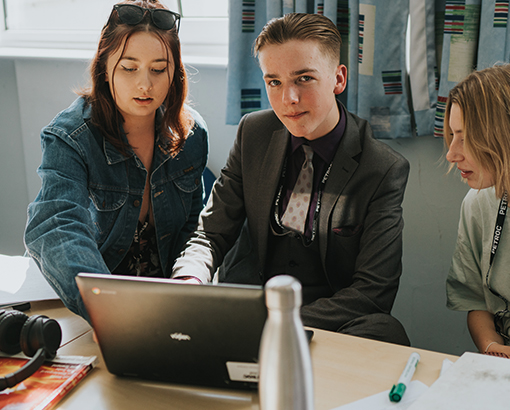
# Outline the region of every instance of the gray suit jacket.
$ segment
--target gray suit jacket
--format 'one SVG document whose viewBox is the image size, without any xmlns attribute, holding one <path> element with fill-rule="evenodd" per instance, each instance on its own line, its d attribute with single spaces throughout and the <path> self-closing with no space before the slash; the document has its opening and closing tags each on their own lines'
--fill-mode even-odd
<svg viewBox="0 0 510 410">
<path fill-rule="evenodd" d="M 409 171 L 409 162 L 384 143 L 374 139 L 368 122 L 346 111 L 347 117 L 346 129 L 334 158 L 331 172 L 323 191 L 318 227 L 318 237 L 322 265 L 332 291 L 332 297 L 319 299 L 302 308 L 303 321 L 307 325 L 335 331 L 350 320 L 372 313 L 390 313 L 395 298 L 401 273 L 402 237 L 403 222 L 401 205 Z M 214 186 L 208 203 L 200 217 L 197 230 L 188 242 L 181 256 L 174 266 L 174 276 L 194 275 L 208 281 L 219 266 L 225 262 L 220 272 L 220 280 L 241 283 L 261 283 L 266 256 L 271 214 L 290 137 L 289 133 L 271 109 L 246 115 L 240 122 L 237 136 L 226 164 Z"/>
</svg>

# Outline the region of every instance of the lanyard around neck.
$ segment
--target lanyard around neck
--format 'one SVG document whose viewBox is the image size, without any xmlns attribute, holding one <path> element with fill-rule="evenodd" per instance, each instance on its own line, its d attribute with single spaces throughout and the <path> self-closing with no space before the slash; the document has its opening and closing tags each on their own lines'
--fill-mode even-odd
<svg viewBox="0 0 510 410">
<path fill-rule="evenodd" d="M 317 230 L 317 223 L 321 205 L 322 193 L 330 173 L 332 163 L 331 161 L 319 185 L 317 193 L 317 201 L 312 224 L 312 233 L 310 238 L 308 238 L 303 234 L 299 234 L 301 237 L 304 245 L 309 246 L 315 238 Z M 280 179 L 280 186 L 274 204 L 274 219 L 276 223 L 285 235 L 293 233 L 297 234 L 297 232 L 289 230 L 289 229 L 282 226 L 280 219 L 279 210 L 280 202 L 285 182 L 288 157 L 286 158 L 283 167 L 282 173 Z"/>
<path fill-rule="evenodd" d="M 489 275 L 499 244 L 507 212 L 507 200 L 508 196 L 506 191 L 500 202 L 497 215 L 491 248 L 491 252 L 489 266 L 486 276 L 486 285 L 490 292 L 505 302 L 505 309 L 494 313 L 494 323 L 496 332 L 502 336 L 505 340 L 509 340 L 508 335 L 504 334 L 502 329 L 500 327 L 500 319 L 502 319 L 509 310 L 509 301 L 498 292 L 491 288 L 489 281 Z"/>
<path fill-rule="evenodd" d="M 491 267 L 498 248 L 500 239 L 504 224 L 507 210 L 507 192 L 505 192 L 500 202 L 497 215 L 492 244 L 491 249 L 490 261 L 489 268 Z"/>
</svg>

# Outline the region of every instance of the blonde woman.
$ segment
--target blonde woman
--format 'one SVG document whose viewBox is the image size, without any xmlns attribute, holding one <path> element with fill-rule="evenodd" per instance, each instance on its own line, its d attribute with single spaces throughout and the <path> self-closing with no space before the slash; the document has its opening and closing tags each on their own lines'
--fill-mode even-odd
<svg viewBox="0 0 510 410">
<path fill-rule="evenodd" d="M 510 65 L 500 65 L 473 73 L 453 88 L 449 94 L 445 115 L 445 139 L 448 149 L 447 160 L 460 171 L 462 179 L 472 188 L 462 203 L 457 243 L 447 281 L 447 305 L 450 309 L 468 312 L 467 323 L 472 339 L 480 352 L 510 358 L 510 315 L 509 311 L 510 289 L 510 222 L 504 225 L 507 207 L 507 193 L 510 189 Z"/>
</svg>

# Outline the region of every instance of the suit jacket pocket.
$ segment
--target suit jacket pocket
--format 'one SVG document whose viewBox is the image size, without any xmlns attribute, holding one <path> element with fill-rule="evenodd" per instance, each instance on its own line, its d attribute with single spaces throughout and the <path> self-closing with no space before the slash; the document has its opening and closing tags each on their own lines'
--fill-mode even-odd
<svg viewBox="0 0 510 410">
<path fill-rule="evenodd" d="M 360 249 L 360 241 L 363 230 L 363 225 L 347 225 L 342 227 L 332 228 L 333 234 L 330 233 L 328 244 L 328 250 L 326 260 L 326 265 L 329 272 L 334 273 L 329 275 L 335 290 L 338 290 L 350 286 L 352 283 L 356 267 L 356 263 Z"/>
<path fill-rule="evenodd" d="M 362 230 L 363 226 L 363 225 L 359 224 L 361 225 L 344 226 L 335 228 L 333 228 L 333 232 L 337 235 L 343 237 L 351 237 L 358 234 Z"/>
</svg>

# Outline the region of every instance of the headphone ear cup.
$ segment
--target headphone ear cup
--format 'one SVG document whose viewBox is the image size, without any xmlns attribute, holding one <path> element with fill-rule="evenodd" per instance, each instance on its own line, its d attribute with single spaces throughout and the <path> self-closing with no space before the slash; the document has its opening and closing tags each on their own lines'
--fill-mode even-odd
<svg viewBox="0 0 510 410">
<path fill-rule="evenodd" d="M 0 310 L 0 351 L 11 355 L 21 352 L 20 338 L 22 329 L 29 317 L 20 311 L 13 310 L 11 311 Z"/>
<path fill-rule="evenodd" d="M 40 349 L 45 349 L 45 358 L 50 360 L 54 358 L 61 342 L 62 336 L 61 328 L 58 322 L 43 315 L 37 316 L 30 316 L 21 329 L 20 342 L 21 348 L 24 354 L 31 357 Z"/>
</svg>

